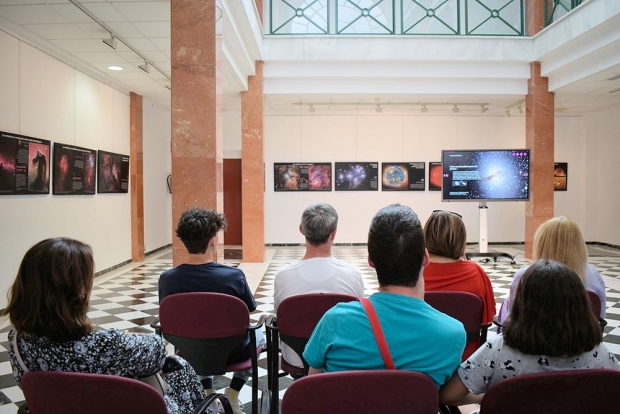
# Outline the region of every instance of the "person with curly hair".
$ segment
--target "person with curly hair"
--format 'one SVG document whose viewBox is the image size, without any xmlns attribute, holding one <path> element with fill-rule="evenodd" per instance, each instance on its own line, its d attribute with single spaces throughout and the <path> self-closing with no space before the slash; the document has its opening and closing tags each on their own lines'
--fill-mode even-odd
<svg viewBox="0 0 620 414">
<path fill-rule="evenodd" d="M 208 292 L 224 294 L 236 297 L 244 301 L 250 312 L 255 310 L 257 306 L 244 274 L 240 269 L 217 263 L 216 259 L 218 240 L 218 232 L 225 229 L 227 224 L 225 217 L 213 210 L 193 207 L 183 213 L 179 221 L 176 232 L 177 236 L 181 239 L 189 254 L 188 261 L 162 273 L 159 280 L 159 299 L 160 303 L 166 296 L 180 293 L 199 292 Z M 250 371 L 235 372 L 229 388 L 226 388 L 225 393 L 231 403 L 235 414 L 242 414 L 238 398 L 240 391 L 249 378 Z M 231 353 L 228 363 L 242 361 L 248 358 L 250 354 L 250 337 Z M 213 376 L 201 376 L 201 381 L 208 394 L 215 392 L 213 388 Z M 257 345 L 264 345 L 264 335 L 258 329 L 256 341 Z"/>
</svg>

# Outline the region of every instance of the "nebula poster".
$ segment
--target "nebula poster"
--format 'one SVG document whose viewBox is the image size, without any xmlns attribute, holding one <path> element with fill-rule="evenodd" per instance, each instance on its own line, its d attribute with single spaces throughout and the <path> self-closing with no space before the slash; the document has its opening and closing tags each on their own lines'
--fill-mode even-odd
<svg viewBox="0 0 620 414">
<path fill-rule="evenodd" d="M 0 131 L 0 195 L 25 194 L 49 194 L 50 168 L 50 155 L 51 141 Z"/>
<path fill-rule="evenodd" d="M 274 163 L 274 191 L 331 191 L 332 187 L 332 163 Z"/>
<path fill-rule="evenodd" d="M 97 167 L 98 171 L 98 193 L 127 193 L 129 182 L 129 156 L 127 155 L 112 153 L 99 150 Z"/>
<path fill-rule="evenodd" d="M 397 163 L 384 163 L 382 165 L 382 191 L 425 191 L 425 162 Z"/>
<path fill-rule="evenodd" d="M 90 195 L 95 194 L 96 168 L 96 150 L 79 147 L 67 144 L 54 143 L 54 155 L 53 195 Z"/>
<path fill-rule="evenodd" d="M 468 150 L 442 151 L 442 201 L 468 200 L 475 201 L 485 200 L 492 201 L 529 201 L 529 149 L 519 149 L 517 150 Z"/>
<path fill-rule="evenodd" d="M 335 162 L 335 191 L 378 191 L 378 162 Z"/>
<path fill-rule="evenodd" d="M 567 163 L 554 163 L 554 191 L 567 191 Z"/>
<path fill-rule="evenodd" d="M 441 191 L 442 185 L 442 166 L 441 162 L 429 162 L 429 173 L 428 175 L 429 191 Z"/>
</svg>

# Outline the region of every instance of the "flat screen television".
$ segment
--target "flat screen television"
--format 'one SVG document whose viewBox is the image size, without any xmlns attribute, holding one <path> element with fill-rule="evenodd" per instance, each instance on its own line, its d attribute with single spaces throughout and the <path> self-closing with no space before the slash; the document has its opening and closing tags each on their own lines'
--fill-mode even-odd
<svg viewBox="0 0 620 414">
<path fill-rule="evenodd" d="M 508 150 L 442 150 L 442 201 L 529 201 L 530 149 L 510 149 Z"/>
</svg>

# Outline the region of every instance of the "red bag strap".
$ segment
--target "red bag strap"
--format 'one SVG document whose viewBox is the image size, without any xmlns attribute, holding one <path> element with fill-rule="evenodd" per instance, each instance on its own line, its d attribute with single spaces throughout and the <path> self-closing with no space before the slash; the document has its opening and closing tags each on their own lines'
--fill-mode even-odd
<svg viewBox="0 0 620 414">
<path fill-rule="evenodd" d="M 396 369 L 387 343 L 381 326 L 373 306 L 368 298 L 362 298 L 360 301 L 368 317 L 384 363 L 385 367 L 390 370 Z"/>
</svg>

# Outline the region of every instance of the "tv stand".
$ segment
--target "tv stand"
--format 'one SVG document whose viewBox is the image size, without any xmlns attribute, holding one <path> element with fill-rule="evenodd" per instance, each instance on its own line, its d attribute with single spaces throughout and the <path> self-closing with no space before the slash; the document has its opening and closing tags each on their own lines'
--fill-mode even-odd
<svg viewBox="0 0 620 414">
<path fill-rule="evenodd" d="M 511 264 L 515 266 L 516 262 L 514 256 L 504 252 L 488 252 L 488 207 L 486 202 L 479 202 L 479 221 L 480 225 L 479 240 L 479 248 L 477 252 L 466 252 L 466 257 L 469 261 L 473 257 L 485 257 L 487 264 L 493 258 L 494 262 L 497 262 L 499 257 L 505 257 L 511 259 Z"/>
</svg>

